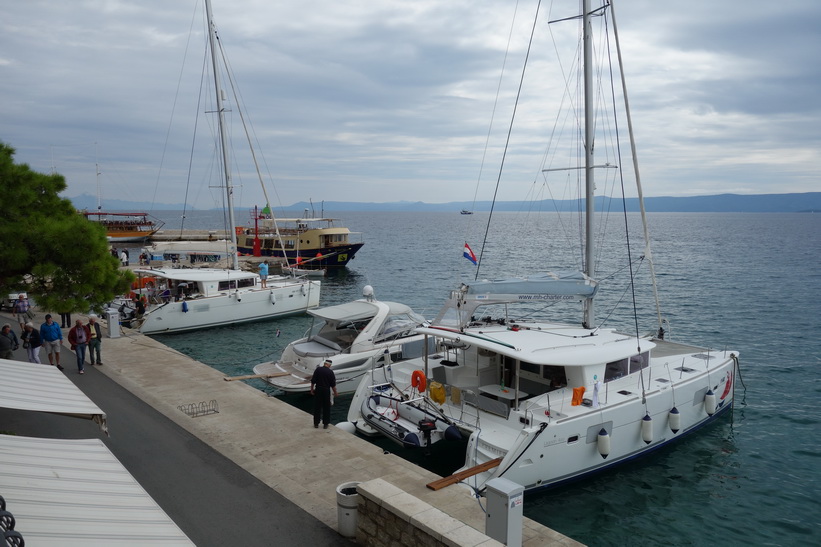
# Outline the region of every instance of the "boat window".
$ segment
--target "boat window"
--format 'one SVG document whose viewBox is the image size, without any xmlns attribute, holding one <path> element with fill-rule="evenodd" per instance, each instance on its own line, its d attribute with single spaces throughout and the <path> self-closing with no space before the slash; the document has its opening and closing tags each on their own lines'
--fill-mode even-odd
<svg viewBox="0 0 821 547">
<path fill-rule="evenodd" d="M 546 366 L 542 368 L 542 377 L 549 381 L 551 389 L 558 389 L 567 385 L 567 380 L 565 368 L 558 366 Z"/>
<path fill-rule="evenodd" d="M 622 377 L 628 373 L 629 369 L 629 359 L 622 359 L 620 360 L 607 363 L 605 371 L 605 383 Z"/>
<path fill-rule="evenodd" d="M 420 315 L 413 312 L 393 315 L 389 315 L 386 319 L 379 332 L 375 338 L 375 342 L 406 337 L 414 334 L 413 330 L 424 323 L 425 319 Z"/>
<path fill-rule="evenodd" d="M 224 291 L 231 290 L 239 288 L 251 287 L 255 285 L 255 278 L 243 278 L 238 280 L 233 280 L 220 281 L 218 284 L 218 291 Z"/>
<path fill-rule="evenodd" d="M 649 352 L 643 352 L 642 354 L 636 355 L 630 357 L 630 373 L 636 372 L 647 367 L 649 364 Z"/>
<path fill-rule="evenodd" d="M 255 285 L 256 278 L 245 278 L 243 279 L 238 280 L 238 284 L 239 288 L 251 287 Z"/>
</svg>

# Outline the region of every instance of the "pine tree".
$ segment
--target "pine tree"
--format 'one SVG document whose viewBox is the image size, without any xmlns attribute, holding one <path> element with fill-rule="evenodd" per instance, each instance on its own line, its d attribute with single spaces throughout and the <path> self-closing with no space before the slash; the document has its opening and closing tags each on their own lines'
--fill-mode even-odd
<svg viewBox="0 0 821 547">
<path fill-rule="evenodd" d="M 76 211 L 70 201 L 58 195 L 67 188 L 64 176 L 57 174 L 44 174 L 32 171 L 27 164 L 14 164 L 14 149 L 0 142 L 0 296 L 23 290 L 44 310 L 81 312 L 98 311 L 117 295 L 127 292 L 134 278 L 132 273 L 119 270 L 117 259 L 110 254 L 104 228 L 96 223 L 90 222 Z"/>
</svg>

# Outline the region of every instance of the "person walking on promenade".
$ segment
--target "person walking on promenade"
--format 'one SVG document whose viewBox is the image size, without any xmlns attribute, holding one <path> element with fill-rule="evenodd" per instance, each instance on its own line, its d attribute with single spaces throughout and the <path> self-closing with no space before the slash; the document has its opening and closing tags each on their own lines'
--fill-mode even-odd
<svg viewBox="0 0 821 547">
<path fill-rule="evenodd" d="M 88 326 L 90 336 L 89 343 L 89 357 L 91 365 L 95 365 L 95 352 L 96 354 L 96 365 L 103 365 L 101 358 L 101 342 L 102 334 L 100 325 L 97 321 L 97 314 L 90 314 L 88 320 Z"/>
<path fill-rule="evenodd" d="M 269 273 L 269 268 L 268 261 L 266 260 L 259 264 L 259 275 L 261 282 L 261 288 L 267 288 L 267 280 Z"/>
<path fill-rule="evenodd" d="M 77 319 L 74 327 L 69 330 L 68 339 L 72 351 L 75 351 L 78 369 L 79 374 L 84 374 L 84 366 L 86 350 L 87 349 L 90 337 L 90 330 L 88 326 L 82 324 L 82 320 Z"/>
<path fill-rule="evenodd" d="M 15 333 L 11 329 L 11 324 L 5 324 L 0 331 L 0 359 L 13 359 L 13 351 L 19 348 L 19 341 Z"/>
<path fill-rule="evenodd" d="M 42 364 L 39 355 L 42 342 L 39 331 L 33 328 L 33 325 L 30 321 L 25 324 L 25 330 L 21 337 L 23 341 L 23 345 L 27 352 L 29 362 L 38 364 Z"/>
<path fill-rule="evenodd" d="M 129 258 L 127 254 L 125 249 L 124 249 L 120 252 L 120 256 L 119 256 L 121 263 L 122 266 L 128 266 L 129 264 Z"/>
<path fill-rule="evenodd" d="M 20 324 L 21 334 L 24 330 L 25 323 L 30 319 L 30 303 L 25 294 L 19 294 L 18 298 L 15 302 L 13 307 L 12 314 Z"/>
<path fill-rule="evenodd" d="M 68 312 L 60 312 L 61 320 L 61 328 L 71 328 L 72 324 L 71 315 L 70 311 Z"/>
<path fill-rule="evenodd" d="M 331 370 L 332 360 L 326 360 L 323 366 L 316 368 L 311 379 L 310 394 L 315 396 L 314 407 L 314 419 L 313 417 L 314 429 L 318 427 L 321 418 L 324 430 L 328 428 L 330 421 L 331 397 L 331 390 L 336 398 L 338 394 L 336 386 L 335 373 Z"/>
<path fill-rule="evenodd" d="M 59 370 L 64 370 L 60 363 L 61 345 L 63 338 L 61 329 L 52 319 L 52 315 L 48 314 L 45 317 L 45 321 L 40 328 L 40 335 L 43 346 L 45 349 L 50 365 L 56 365 Z"/>
</svg>

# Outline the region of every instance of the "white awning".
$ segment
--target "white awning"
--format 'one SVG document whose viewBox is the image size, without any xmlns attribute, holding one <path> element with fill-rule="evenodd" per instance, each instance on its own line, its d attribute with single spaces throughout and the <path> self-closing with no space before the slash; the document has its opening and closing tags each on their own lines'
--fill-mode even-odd
<svg viewBox="0 0 821 547">
<path fill-rule="evenodd" d="M 28 545 L 69 547 L 74 546 L 192 546 L 192 542 L 139 484 L 99 439 L 47 439 L 0 435 L 0 491 L 6 502 L 6 510 L 12 513 L 16 521 L 15 530 L 21 534 Z"/>
<path fill-rule="evenodd" d="M 107 433 L 106 414 L 64 375 L 56 367 L 16 361 L 0 359 L 0 406 L 12 409 L 36 411 L 90 419 L 99 424 L 102 430 Z"/>
</svg>

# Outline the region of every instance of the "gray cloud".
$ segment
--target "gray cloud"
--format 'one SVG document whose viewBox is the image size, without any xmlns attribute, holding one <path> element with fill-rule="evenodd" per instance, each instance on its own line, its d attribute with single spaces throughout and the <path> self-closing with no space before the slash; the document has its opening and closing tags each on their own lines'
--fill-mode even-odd
<svg viewBox="0 0 821 547">
<path fill-rule="evenodd" d="M 217 24 L 272 181 L 268 191 L 284 204 L 305 200 L 441 202 L 470 199 L 474 196 L 515 3 L 486 0 L 280 3 L 253 0 L 215 1 Z M 36 1 L 7 3 L 0 24 L 0 139 L 18 149 L 17 159 L 41 171 L 57 170 L 68 178 L 68 195 L 96 192 L 94 161 L 100 162 L 105 197 L 181 203 L 186 191 L 189 158 L 195 165 L 187 195 L 198 208 L 219 205 L 222 196 L 211 178 L 208 155 L 190 153 L 203 58 L 202 10 L 198 2 Z M 647 195 L 674 195 L 728 192 L 752 193 L 817 191 L 816 163 L 819 150 L 819 67 L 821 2 L 788 0 L 777 3 L 692 1 L 684 3 L 618 0 L 616 4 Z M 541 92 L 562 90 L 561 74 L 546 66 L 555 56 L 553 42 L 574 34 L 573 22 L 550 37 L 540 22 L 509 158 L 509 198 L 523 198 L 540 167 L 539 160 L 553 121 L 555 102 Z M 489 199 L 536 4 L 521 1 L 478 198 Z M 236 181 L 241 206 L 262 203 L 258 182 L 244 162 Z M 544 3 L 543 14 L 553 19 L 574 14 L 576 2 Z M 242 135 L 234 128 L 238 165 Z"/>
</svg>

